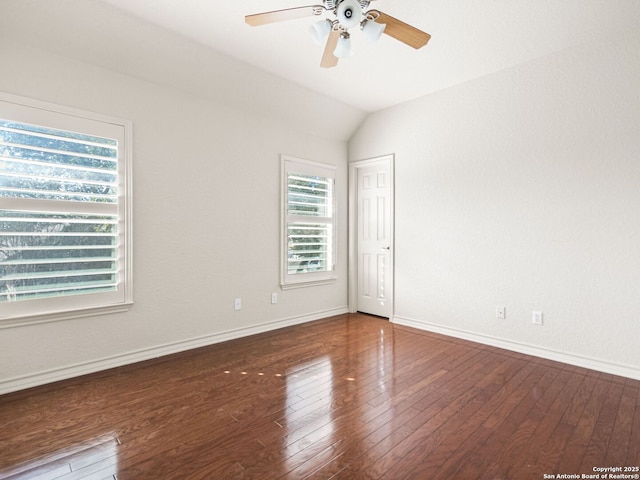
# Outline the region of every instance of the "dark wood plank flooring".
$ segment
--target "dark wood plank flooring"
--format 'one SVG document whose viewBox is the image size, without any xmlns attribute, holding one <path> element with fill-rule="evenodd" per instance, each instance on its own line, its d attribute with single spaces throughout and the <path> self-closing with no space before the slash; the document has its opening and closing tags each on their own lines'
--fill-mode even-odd
<svg viewBox="0 0 640 480">
<path fill-rule="evenodd" d="M 120 480 L 169 479 L 542 479 L 561 474 L 594 475 L 594 467 L 638 467 L 640 463 L 640 382 L 407 328 L 373 317 L 354 313 L 237 340 L 0 397 L 0 479 L 116 479 Z"/>
</svg>

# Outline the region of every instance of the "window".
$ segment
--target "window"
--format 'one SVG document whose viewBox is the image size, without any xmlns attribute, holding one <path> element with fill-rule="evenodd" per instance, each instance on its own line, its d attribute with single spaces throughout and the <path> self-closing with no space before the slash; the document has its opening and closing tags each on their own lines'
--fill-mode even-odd
<svg viewBox="0 0 640 480">
<path fill-rule="evenodd" d="M 288 288 L 327 283 L 335 280 L 335 185 L 335 166 L 282 156 L 282 172 L 283 198 L 282 205 L 283 217 L 282 278 L 281 282 L 282 288 Z"/>
<path fill-rule="evenodd" d="M 123 121 L 7 95 L 0 93 L 0 325 L 15 322 L 39 321 L 123 310 L 132 302 L 131 267 L 130 122 Z"/>
</svg>

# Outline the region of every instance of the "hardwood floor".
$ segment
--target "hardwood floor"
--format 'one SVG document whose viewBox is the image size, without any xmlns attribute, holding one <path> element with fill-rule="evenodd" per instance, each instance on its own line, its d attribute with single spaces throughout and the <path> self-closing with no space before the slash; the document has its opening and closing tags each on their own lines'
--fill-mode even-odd
<svg viewBox="0 0 640 480">
<path fill-rule="evenodd" d="M 637 467 L 640 463 L 640 382 L 398 326 L 377 318 L 354 313 L 228 342 L 160 359 L 0 397 L 0 479 L 232 479 L 542 479 L 561 474 L 595 474 L 595 467 Z"/>
</svg>

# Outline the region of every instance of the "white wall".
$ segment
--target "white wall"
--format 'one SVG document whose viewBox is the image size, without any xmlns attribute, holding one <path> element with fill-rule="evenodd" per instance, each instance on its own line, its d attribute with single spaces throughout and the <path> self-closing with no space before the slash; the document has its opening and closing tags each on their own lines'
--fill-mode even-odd
<svg viewBox="0 0 640 480">
<path fill-rule="evenodd" d="M 280 266 L 280 153 L 336 164 L 338 197 L 347 200 L 347 144 L 343 139 L 315 136 L 292 124 L 247 109 L 230 107 L 201 95 L 195 95 L 23 45 L 13 39 L 0 37 L 0 91 L 133 120 L 134 132 L 134 307 L 127 313 L 13 328 L 0 329 L 0 393 L 230 338 L 347 311 L 346 208 L 338 210 L 338 280 L 335 285 L 279 291 Z M 233 309 L 234 297 L 243 297 L 242 311 Z M 270 292 L 279 292 L 279 304 L 270 305 Z"/>
<path fill-rule="evenodd" d="M 369 116 L 350 143 L 350 161 L 391 153 L 396 154 L 396 220 L 395 321 L 402 323 L 604 370 L 640 378 L 640 290 L 640 33 L 636 30 L 542 58 Z M 544 312 L 544 326 L 532 326 L 531 311 Z M 506 306 L 507 320 L 496 320 L 495 306 Z"/>
<path fill-rule="evenodd" d="M 335 285 L 285 291 L 279 290 L 279 153 L 338 164 L 338 196 L 346 203 L 347 142 L 363 113 L 147 25 L 141 25 L 94 2 L 39 2 L 18 0 L 4 3 L 0 23 L 0 91 L 129 119 L 134 123 L 134 307 L 127 313 L 0 330 L 0 393 L 346 310 L 346 208 L 339 209 L 338 281 Z M 612 41 L 603 40 L 511 69 L 371 116 L 350 143 L 351 160 L 396 152 L 396 321 L 576 361 L 638 377 L 637 320 L 640 316 L 639 219 L 640 154 L 639 37 L 633 32 Z M 528 319 L 533 308 L 545 312 L 545 326 L 533 327 Z M 260 230 L 262 251 L 256 251 L 247 231 Z M 507 321 L 494 319 L 495 305 L 507 305 Z M 243 310 L 232 311 L 235 296 L 243 297 Z M 270 305 L 270 292 L 279 291 L 279 303 Z M 86 21 L 91 14 L 99 14 L 100 23 Z"/>
</svg>

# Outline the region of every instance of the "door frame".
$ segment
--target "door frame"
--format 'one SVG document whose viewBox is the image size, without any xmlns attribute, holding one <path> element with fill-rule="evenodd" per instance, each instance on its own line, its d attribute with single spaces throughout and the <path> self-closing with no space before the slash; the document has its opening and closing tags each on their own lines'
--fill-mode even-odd
<svg viewBox="0 0 640 480">
<path fill-rule="evenodd" d="M 357 296 L 358 288 L 358 202 L 357 194 L 358 190 L 358 169 L 384 161 L 390 161 L 390 209 L 391 213 L 390 224 L 390 241 L 392 262 L 391 277 L 390 281 L 392 293 L 390 297 L 391 307 L 390 321 L 393 321 L 395 302 L 395 154 L 389 154 L 362 160 L 349 162 L 349 185 L 348 192 L 349 200 L 348 223 L 348 304 L 349 312 L 356 313 L 358 306 L 358 300 Z"/>
</svg>

